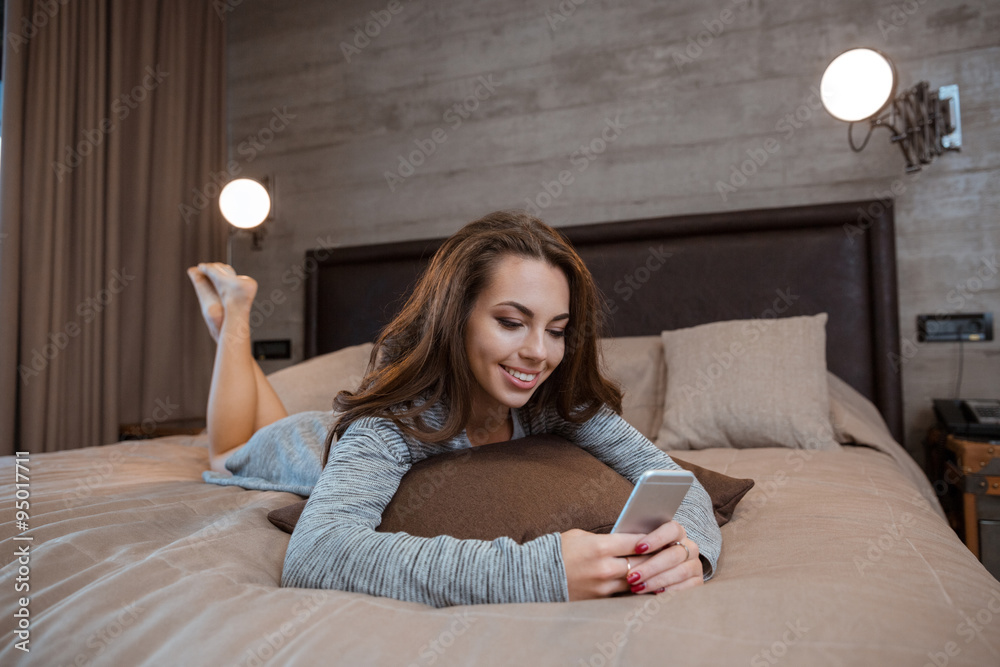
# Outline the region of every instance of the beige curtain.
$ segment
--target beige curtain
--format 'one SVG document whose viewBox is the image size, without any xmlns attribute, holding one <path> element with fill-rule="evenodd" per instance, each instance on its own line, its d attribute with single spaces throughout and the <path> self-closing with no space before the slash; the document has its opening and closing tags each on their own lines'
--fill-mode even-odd
<svg viewBox="0 0 1000 667">
<path fill-rule="evenodd" d="M 211 3 L 200 0 L 75 0 L 71 2 L 7 0 L 0 204 L 0 453 L 42 452 L 115 442 L 122 423 L 156 424 L 204 415 L 213 349 L 183 270 L 187 265 L 223 258 L 225 227 L 212 200 L 205 202 L 225 164 L 224 24 Z"/>
</svg>

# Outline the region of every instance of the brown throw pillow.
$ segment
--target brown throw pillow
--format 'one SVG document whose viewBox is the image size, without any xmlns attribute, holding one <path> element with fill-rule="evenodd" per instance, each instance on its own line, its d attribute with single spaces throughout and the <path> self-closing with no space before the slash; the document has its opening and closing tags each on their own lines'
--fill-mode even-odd
<svg viewBox="0 0 1000 667">
<path fill-rule="evenodd" d="M 679 466 L 693 473 L 706 490 L 712 501 L 715 517 L 720 528 L 730 521 L 738 503 L 754 485 L 754 480 L 747 478 L 735 478 L 682 460 L 671 455 L 671 459 Z"/>
<path fill-rule="evenodd" d="M 596 533 L 609 533 L 633 487 L 629 481 L 578 446 L 554 435 L 540 435 L 433 456 L 414 465 L 402 480 L 396 493 L 384 512 L 378 532 L 402 532 L 425 537 L 448 535 L 461 539 L 490 540 L 506 535 L 521 544 L 549 533 L 578 528 Z M 693 472 L 711 496 L 718 525 L 728 523 L 737 504 L 753 485 L 753 480 L 737 479 L 675 459 L 678 465 Z M 268 519 L 282 530 L 292 533 L 306 500 L 269 512 Z"/>
</svg>

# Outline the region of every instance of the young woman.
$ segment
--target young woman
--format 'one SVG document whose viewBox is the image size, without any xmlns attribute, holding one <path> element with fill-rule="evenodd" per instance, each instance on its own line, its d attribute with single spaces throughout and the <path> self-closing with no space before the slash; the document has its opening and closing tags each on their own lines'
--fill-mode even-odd
<svg viewBox="0 0 1000 667">
<path fill-rule="evenodd" d="M 485 541 L 376 532 L 382 513 L 411 465 L 431 455 L 539 433 L 553 433 L 576 443 L 634 483 L 646 469 L 679 467 L 620 417 L 620 389 L 601 376 L 598 347 L 602 321 L 601 298 L 582 260 L 559 233 L 527 214 L 498 212 L 471 223 L 444 242 L 403 309 L 377 340 L 367 375 L 356 393 L 342 392 L 335 401 L 336 413 L 303 413 L 289 417 L 249 353 L 248 317 L 256 284 L 218 264 L 189 269 L 210 328 L 219 342 L 210 398 L 208 426 L 213 467 L 224 465 L 242 487 L 291 489 L 297 482 L 310 498 L 288 545 L 281 585 L 346 590 L 442 606 L 459 604 L 577 600 L 604 597 L 620 592 L 655 593 L 699 585 L 710 576 L 721 550 L 721 537 L 707 493 L 696 481 L 674 519 L 646 535 L 598 535 L 575 529 L 519 544 L 508 538 Z M 334 432 L 322 437 L 335 420 Z"/>
</svg>

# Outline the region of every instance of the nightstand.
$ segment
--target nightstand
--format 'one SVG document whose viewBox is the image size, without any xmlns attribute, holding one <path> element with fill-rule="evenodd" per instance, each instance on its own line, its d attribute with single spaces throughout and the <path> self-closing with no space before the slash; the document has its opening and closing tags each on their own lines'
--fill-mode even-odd
<svg viewBox="0 0 1000 667">
<path fill-rule="evenodd" d="M 970 550 L 996 578 L 1000 578 L 1000 438 L 951 434 L 940 427 L 935 427 L 928 435 L 927 444 L 928 472 L 951 524 Z"/>
<path fill-rule="evenodd" d="M 156 422 L 150 420 L 140 423 L 119 424 L 119 441 L 146 439 L 175 435 L 195 435 L 201 433 L 207 425 L 204 418 L 187 419 Z"/>
</svg>

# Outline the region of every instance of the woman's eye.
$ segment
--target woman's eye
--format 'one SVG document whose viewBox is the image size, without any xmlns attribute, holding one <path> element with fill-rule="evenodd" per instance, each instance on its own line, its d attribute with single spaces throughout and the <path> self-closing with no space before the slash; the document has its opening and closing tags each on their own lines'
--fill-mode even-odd
<svg viewBox="0 0 1000 667">
<path fill-rule="evenodd" d="M 506 329 L 515 329 L 520 327 L 521 323 L 515 320 L 508 319 L 504 318 L 499 318 L 497 320 L 502 327 Z"/>
<path fill-rule="evenodd" d="M 565 330 L 549 330 L 549 334 L 556 338 L 565 338 L 566 334 Z"/>
</svg>

